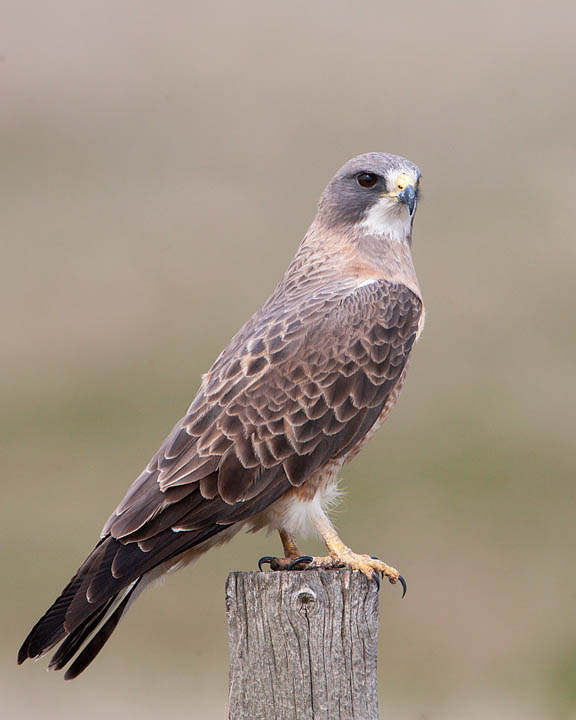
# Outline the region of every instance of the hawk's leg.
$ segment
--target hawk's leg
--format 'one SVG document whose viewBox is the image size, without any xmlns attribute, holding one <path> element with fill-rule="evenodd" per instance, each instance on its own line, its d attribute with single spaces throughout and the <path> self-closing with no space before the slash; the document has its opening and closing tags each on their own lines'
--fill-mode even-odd
<svg viewBox="0 0 576 720">
<path fill-rule="evenodd" d="M 310 562 L 313 558 L 310 556 L 303 556 L 296 543 L 294 536 L 284 530 L 280 530 L 279 532 L 285 554 L 283 558 L 268 556 L 260 558 L 258 565 L 260 570 L 262 570 L 262 565 L 269 562 L 271 570 L 282 570 L 295 569 L 297 565 Z"/>
<path fill-rule="evenodd" d="M 316 526 L 328 548 L 329 556 L 315 557 L 306 565 L 306 569 L 321 568 L 329 569 L 346 566 L 364 573 L 368 578 L 377 580 L 379 586 L 379 573 L 388 578 L 390 583 L 394 584 L 399 581 L 403 588 L 403 597 L 406 591 L 406 582 L 396 569 L 390 566 L 373 556 L 355 553 L 340 540 L 334 528 L 326 517 L 318 520 Z M 302 557 L 300 562 L 305 562 L 306 558 Z"/>
</svg>

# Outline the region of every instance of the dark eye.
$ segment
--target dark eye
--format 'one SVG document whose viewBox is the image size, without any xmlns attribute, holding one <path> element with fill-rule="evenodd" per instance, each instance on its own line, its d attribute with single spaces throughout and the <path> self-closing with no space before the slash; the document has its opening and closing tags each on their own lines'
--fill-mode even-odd
<svg viewBox="0 0 576 720">
<path fill-rule="evenodd" d="M 375 186 L 379 179 L 378 175 L 370 173 L 362 172 L 356 176 L 357 181 L 362 187 L 367 188 L 371 188 Z"/>
</svg>

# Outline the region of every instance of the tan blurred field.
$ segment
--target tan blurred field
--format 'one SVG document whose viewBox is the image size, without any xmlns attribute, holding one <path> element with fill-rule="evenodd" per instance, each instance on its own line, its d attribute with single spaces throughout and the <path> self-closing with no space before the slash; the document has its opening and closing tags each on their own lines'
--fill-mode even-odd
<svg viewBox="0 0 576 720">
<path fill-rule="evenodd" d="M 227 570 L 254 568 L 258 556 L 279 550 L 277 537 L 243 536 L 139 600 L 94 666 L 75 684 L 43 671 L 45 662 L 15 667 L 17 646 L 92 547 L 106 517 L 194 395 L 200 377 L 235 330 L 267 298 L 308 226 L 325 183 L 346 158 L 373 149 L 406 155 L 423 169 L 424 194 L 415 227 L 414 256 L 429 315 L 401 401 L 382 433 L 343 475 L 348 497 L 336 514 L 340 533 L 355 549 L 377 553 L 403 570 L 410 590 L 402 603 L 397 588 L 382 587 L 380 676 L 382 718 L 425 720 L 576 718 L 574 446 L 576 367 L 574 303 L 576 249 L 574 40 L 576 9 L 573 2 L 328 2 L 160 3 L 149 0 L 21 2 L 4 1 L 1 54 L 2 339 L 0 388 L 3 455 L 1 705 L 8 718 L 225 717 L 227 658 L 223 590 Z"/>
</svg>

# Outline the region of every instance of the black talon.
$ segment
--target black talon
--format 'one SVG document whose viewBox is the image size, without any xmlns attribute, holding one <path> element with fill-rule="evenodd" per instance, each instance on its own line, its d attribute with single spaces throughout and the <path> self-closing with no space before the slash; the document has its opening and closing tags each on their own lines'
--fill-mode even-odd
<svg viewBox="0 0 576 720">
<path fill-rule="evenodd" d="M 372 577 L 376 584 L 377 588 L 377 593 L 380 589 L 380 577 L 378 572 L 376 571 L 374 571 Z"/>
<path fill-rule="evenodd" d="M 263 570 L 262 565 L 266 563 L 267 563 L 271 564 L 273 560 L 277 559 L 272 556 L 264 556 L 259 559 L 258 563 L 258 567 L 261 572 Z"/>
<path fill-rule="evenodd" d="M 292 570 L 299 564 L 305 562 L 305 563 L 309 563 L 313 562 L 314 558 L 311 556 L 301 556 L 297 558 L 288 566 L 287 570 Z"/>
<path fill-rule="evenodd" d="M 402 575 L 398 575 L 398 581 L 399 581 L 403 589 L 402 598 L 404 598 L 406 594 L 407 590 L 407 584 L 405 580 Z"/>
</svg>

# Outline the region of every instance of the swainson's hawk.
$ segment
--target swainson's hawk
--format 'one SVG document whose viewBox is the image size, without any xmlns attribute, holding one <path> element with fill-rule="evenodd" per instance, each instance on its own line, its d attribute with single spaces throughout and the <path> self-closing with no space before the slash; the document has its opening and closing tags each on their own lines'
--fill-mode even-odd
<svg viewBox="0 0 576 720">
<path fill-rule="evenodd" d="M 337 494 L 337 476 L 342 465 L 356 455 L 388 415 L 404 383 L 411 351 L 423 325 L 424 311 L 410 252 L 412 224 L 417 204 L 420 170 L 402 157 L 371 152 L 352 159 L 339 170 L 323 192 L 315 218 L 288 269 L 271 296 L 233 338 L 203 378 L 201 386 L 186 415 L 177 424 L 106 523 L 98 543 L 56 601 L 34 627 L 19 650 L 18 662 L 39 657 L 61 642 L 49 665 L 59 670 L 76 656 L 64 677 L 75 678 L 95 657 L 130 604 L 149 582 L 175 567 L 185 565 L 212 546 L 232 538 L 242 527 L 279 529 L 286 557 L 266 559 L 274 570 L 347 565 L 377 579 L 379 571 L 393 583 L 403 580 L 395 569 L 372 557 L 353 553 L 338 537 L 325 511 Z M 294 536 L 312 530 L 320 533 L 329 551 L 325 559 L 301 555 Z"/>
</svg>

